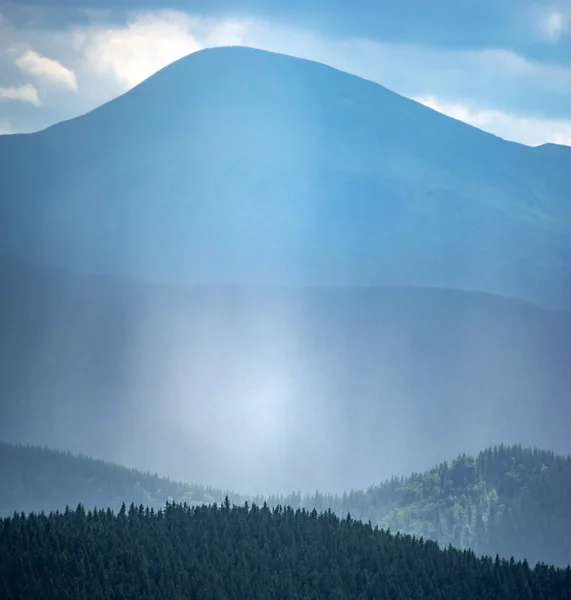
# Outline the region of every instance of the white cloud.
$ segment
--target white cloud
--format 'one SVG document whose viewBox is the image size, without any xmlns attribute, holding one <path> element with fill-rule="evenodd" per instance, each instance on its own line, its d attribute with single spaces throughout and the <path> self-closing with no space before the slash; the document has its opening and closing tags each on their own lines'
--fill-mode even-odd
<svg viewBox="0 0 571 600">
<path fill-rule="evenodd" d="M 419 96 L 412 99 L 432 109 L 456 119 L 470 124 L 481 129 L 493 121 L 495 115 L 502 114 L 492 111 L 482 110 L 478 111 L 471 110 L 464 105 L 460 103 L 443 102 L 433 96 Z"/>
<path fill-rule="evenodd" d="M 505 89 L 511 92 L 531 83 L 544 91 L 561 92 L 571 95 L 571 68 L 533 62 L 510 50 L 491 48 L 480 50 L 455 50 L 424 47 L 416 44 L 378 42 L 360 38 L 331 38 L 313 32 L 273 26 L 259 22 L 249 26 L 244 37 L 247 45 L 318 61 L 374 81 L 405 95 L 422 93 L 429 89 L 433 93 L 453 90 L 462 96 L 487 97 Z"/>
<path fill-rule="evenodd" d="M 135 15 L 124 26 L 111 26 L 102 24 L 82 29 L 76 29 L 74 44 L 77 49 L 84 52 L 87 63 L 98 76 L 112 76 L 124 90 L 131 88 L 162 68 L 182 57 L 208 46 L 236 44 L 240 42 L 243 26 L 235 21 L 219 21 L 199 19 L 177 11 L 162 11 Z"/>
<path fill-rule="evenodd" d="M 7 100 L 19 101 L 32 104 L 36 106 L 41 106 L 41 101 L 37 90 L 32 84 L 25 84 L 23 85 L 15 85 L 4 87 L 0 87 L 0 101 Z"/>
<path fill-rule="evenodd" d="M 59 61 L 45 57 L 32 50 L 29 50 L 17 59 L 16 63 L 22 72 L 33 75 L 37 78 L 53 84 L 62 86 L 76 93 L 78 92 L 78 88 L 75 73 L 71 70 L 62 65 Z"/>
<path fill-rule="evenodd" d="M 549 41 L 556 42 L 568 33 L 571 27 L 571 9 L 565 10 L 550 9 L 541 16 L 540 25 L 541 32 Z"/>
<path fill-rule="evenodd" d="M 549 142 L 558 144 L 571 145 L 571 120 L 560 120 L 536 119 L 524 116 L 511 114 L 497 110 L 477 109 L 471 108 L 462 103 L 443 101 L 433 96 L 420 96 L 413 99 L 437 111 L 509 140 L 515 140 L 528 145 L 535 146 Z"/>
</svg>

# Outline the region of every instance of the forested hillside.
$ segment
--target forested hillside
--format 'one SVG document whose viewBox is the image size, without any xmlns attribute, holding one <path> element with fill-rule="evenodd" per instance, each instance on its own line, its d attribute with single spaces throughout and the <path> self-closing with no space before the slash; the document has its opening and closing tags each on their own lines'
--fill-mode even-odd
<svg viewBox="0 0 571 600">
<path fill-rule="evenodd" d="M 117 516 L 110 511 L 86 511 L 82 506 L 62 514 L 17 516 L 0 521 L 0 595 L 5 600 L 201 599 L 332 599 L 464 600 L 500 598 L 504 600 L 565 600 L 571 598 L 571 571 L 540 565 L 531 570 L 528 564 L 489 558 L 479 560 L 471 551 L 441 550 L 435 543 L 390 534 L 349 518 L 341 520 L 335 514 L 278 507 L 231 507 L 228 500 L 220 507 L 190 507 L 170 504 L 158 512 L 131 505 L 128 511 L 123 507 Z"/>
<path fill-rule="evenodd" d="M 340 497 L 320 494 L 303 499 L 296 495 L 270 498 L 270 503 L 311 506 L 321 510 L 330 507 L 339 514 L 350 512 L 352 516 L 387 528 L 434 539 L 445 545 L 452 544 L 456 547 L 473 549 L 476 553 L 528 559 L 532 563 L 539 561 L 565 566 L 571 564 L 571 458 L 558 456 L 551 452 L 504 445 L 482 451 L 477 457 L 461 455 L 449 464 L 445 462 L 425 473 L 418 473 L 405 478 L 396 478 L 363 491 L 353 491 Z"/>
<path fill-rule="evenodd" d="M 322 511 L 330 509 L 342 517 L 350 513 L 353 518 L 379 526 L 436 540 L 442 545 L 474 550 L 478 554 L 528 560 L 532 565 L 539 561 L 564 566 L 571 564 L 571 459 L 535 449 L 501 446 L 483 451 L 476 457 L 460 456 L 449 464 L 443 463 L 427 472 L 393 479 L 363 491 L 351 491 L 341 496 L 318 493 L 310 496 L 297 493 L 286 496 L 249 497 L 197 485 L 184 484 L 84 457 L 38 448 L 0 444 L 0 516 L 9 516 L 15 512 L 48 511 L 83 504 L 88 509 L 93 507 L 119 509 L 123 502 L 161 509 L 169 499 L 180 503 L 197 504 L 221 502 L 226 494 L 239 505 L 246 500 L 260 505 L 266 500 L 271 507 L 279 505 Z"/>
</svg>

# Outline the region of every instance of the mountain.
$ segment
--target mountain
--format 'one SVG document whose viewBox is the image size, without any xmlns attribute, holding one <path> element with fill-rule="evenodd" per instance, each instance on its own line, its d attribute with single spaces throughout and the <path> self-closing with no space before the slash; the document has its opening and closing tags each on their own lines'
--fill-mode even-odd
<svg viewBox="0 0 571 600">
<path fill-rule="evenodd" d="M 571 315 L 566 312 L 544 310 L 510 298 L 455 290 L 420 288 L 305 288 L 151 285 L 34 266 L 0 259 L 0 279 L 6 292 L 0 296 L 0 440 L 58 447 L 174 477 L 250 493 L 300 490 L 361 488 L 399 473 L 423 471 L 455 455 L 460 447 L 471 454 L 501 441 L 548 448 L 563 454 L 571 452 L 567 425 L 571 420 L 568 392 L 571 387 Z"/>
<path fill-rule="evenodd" d="M 300 503 L 319 510 L 331 509 L 342 516 L 350 512 L 352 517 L 395 531 L 435 540 L 444 548 L 450 544 L 458 548 L 468 548 L 480 555 L 511 557 L 521 560 L 526 559 L 532 564 L 543 562 L 564 566 L 571 565 L 571 457 L 558 456 L 550 452 L 516 446 L 501 446 L 484 450 L 475 456 L 460 455 L 449 464 L 445 462 L 425 472 L 390 480 L 362 491 L 354 491 L 338 496 L 321 494 L 301 500 L 298 496 L 271 496 L 268 503 L 296 506 Z"/>
<path fill-rule="evenodd" d="M 96 508 L 119 510 L 123 503 L 139 505 L 159 510 L 169 501 L 191 505 L 198 504 L 222 503 L 229 492 L 205 487 L 197 484 L 183 484 L 154 474 L 138 471 L 100 460 L 46 448 L 8 444 L 0 441 L 0 480 L 2 484 L 0 495 L 0 518 L 9 517 L 16 513 L 47 512 L 64 511 L 67 506 L 76 507 L 79 503 L 88 509 Z M 231 498 L 238 503 L 243 499 L 239 495 L 232 493 Z"/>
<path fill-rule="evenodd" d="M 356 490 L 337 495 L 323 493 L 258 496 L 238 494 L 193 484 L 185 484 L 101 461 L 46 449 L 0 443 L 0 518 L 16 513 L 63 511 L 66 506 L 120 510 L 123 503 L 161 510 L 167 501 L 195 505 L 222 503 L 227 495 L 233 503 L 242 504 L 246 502 L 320 511 L 331 510 L 341 517 L 351 517 L 389 530 L 437 541 L 442 547 L 453 546 L 460 549 L 469 549 L 481 555 L 527 560 L 532 565 L 540 562 L 564 566 L 571 565 L 571 458 L 521 446 L 489 448 L 475 456 L 460 455 L 450 463 L 443 463 L 425 472 L 392 479 L 364 490 Z"/>
<path fill-rule="evenodd" d="M 540 565 L 532 570 L 528 564 L 489 559 L 477 559 L 472 552 L 439 549 L 436 543 L 391 535 L 350 519 L 341 520 L 331 513 L 318 513 L 285 508 L 233 507 L 227 502 L 221 507 L 190 507 L 171 505 L 158 512 L 134 506 L 114 514 L 110 511 L 87 511 L 81 506 L 62 514 L 17 516 L 8 520 L 0 520 L 0 587 L 6 600 L 85 598 L 96 600 L 111 598 L 250 598 L 254 599 L 305 598 L 342 600 L 346 598 L 447 599 L 486 600 L 490 598 L 568 600 L 571 596 L 571 571 Z"/>
<path fill-rule="evenodd" d="M 122 96 L 80 117 L 29 135 L 0 136 L 0 253 L 50 265 L 153 281 L 231 284 L 275 284 L 350 286 L 410 285 L 454 287 L 521 297 L 551 307 L 571 307 L 571 152 L 555 145 L 533 148 L 505 141 L 440 114 L 373 83 L 316 63 L 247 48 L 218 48 L 198 52 L 175 62 Z"/>
</svg>

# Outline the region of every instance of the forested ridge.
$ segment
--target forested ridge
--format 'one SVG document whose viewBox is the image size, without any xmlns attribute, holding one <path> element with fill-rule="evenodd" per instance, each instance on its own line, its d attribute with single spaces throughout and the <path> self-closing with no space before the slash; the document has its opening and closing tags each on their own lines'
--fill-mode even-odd
<svg viewBox="0 0 571 600">
<path fill-rule="evenodd" d="M 525 558 L 533 564 L 538 561 L 565 566 L 571 564 L 571 457 L 557 456 L 552 452 L 513 446 L 501 445 L 481 452 L 476 457 L 463 455 L 449 463 L 445 462 L 424 473 L 415 473 L 408 477 L 395 478 L 362 491 L 354 491 L 338 496 L 316 493 L 313 497 L 304 499 L 296 495 L 268 498 L 271 505 L 278 504 L 314 506 L 319 510 L 331 507 L 339 515 L 349 511 L 356 518 L 388 528 L 433 539 L 444 545 L 452 544 L 459 548 L 470 548 L 478 554 Z"/>
<path fill-rule="evenodd" d="M 349 517 L 342 519 L 332 512 L 253 505 L 233 508 L 228 499 L 221 505 L 188 506 L 169 503 L 159 511 L 139 506 L 122 507 L 117 515 L 109 510 L 86 511 L 82 505 L 62 513 L 17 515 L 0 520 L 0 596 L 6 600 L 90 600 L 229 599 L 346 599 L 449 600 L 493 599 L 512 600 L 562 600 L 571 599 L 571 569 L 559 569 L 541 564 L 531 569 L 528 563 L 477 557 L 471 550 L 441 549 L 434 542 L 389 533 Z"/>
<path fill-rule="evenodd" d="M 266 501 L 270 507 L 280 505 L 322 511 L 329 509 L 341 517 L 350 513 L 353 518 L 388 529 L 436 540 L 442 545 L 474 550 L 476 554 L 528 560 L 531 565 L 539 561 L 564 567 L 571 563 L 571 459 L 549 452 L 517 446 L 500 446 L 483 451 L 477 457 L 459 456 L 449 464 L 445 462 L 426 472 L 393 479 L 360 491 L 353 491 L 340 495 L 330 495 L 318 492 L 312 495 L 293 494 L 264 497 L 249 497 L 194 484 L 184 484 L 101 461 L 41 448 L 0 444 L 0 516 L 9 516 L 15 512 L 49 511 L 82 504 L 87 508 L 109 508 L 119 510 L 122 503 L 140 505 L 158 510 L 169 500 L 190 505 L 221 503 L 227 494 L 235 504 L 243 504 L 245 500 L 261 505 Z"/>
</svg>

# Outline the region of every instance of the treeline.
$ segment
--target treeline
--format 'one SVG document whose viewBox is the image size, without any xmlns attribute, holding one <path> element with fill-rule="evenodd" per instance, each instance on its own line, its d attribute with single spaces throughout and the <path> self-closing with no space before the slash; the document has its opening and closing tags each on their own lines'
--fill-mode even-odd
<svg viewBox="0 0 571 600">
<path fill-rule="evenodd" d="M 221 505 L 194 507 L 170 504 L 158 511 L 140 506 L 122 507 L 118 514 L 109 510 L 87 511 L 81 506 L 63 513 L 18 515 L 0 521 L 0 596 L 5 600 L 190 600 L 243 598 L 273 600 L 361 599 L 432 600 L 566 600 L 571 599 L 571 570 L 539 565 L 532 569 L 527 563 L 488 558 L 480 559 L 470 550 L 442 549 L 434 542 L 388 533 L 348 517 L 343 520 L 330 511 L 323 513 L 301 509 L 249 505 L 234 507 L 227 501 Z"/>
</svg>

